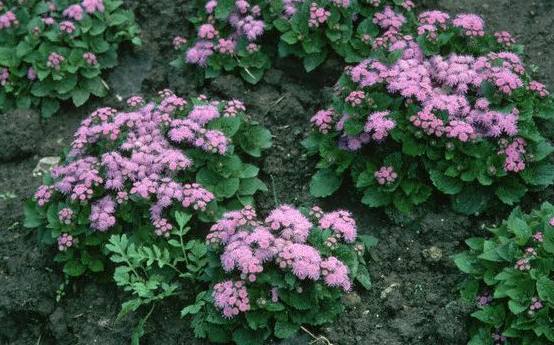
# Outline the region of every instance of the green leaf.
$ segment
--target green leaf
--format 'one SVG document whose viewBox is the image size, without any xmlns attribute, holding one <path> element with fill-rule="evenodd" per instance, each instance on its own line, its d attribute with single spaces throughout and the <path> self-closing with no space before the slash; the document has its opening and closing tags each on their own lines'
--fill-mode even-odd
<svg viewBox="0 0 554 345">
<path fill-rule="evenodd" d="M 240 179 L 238 178 L 233 177 L 226 179 L 220 179 L 220 180 L 215 187 L 214 192 L 218 198 L 229 198 L 233 196 L 239 189 L 240 185 Z"/>
<path fill-rule="evenodd" d="M 80 276 L 86 271 L 86 267 L 83 265 L 78 261 L 76 259 L 66 262 L 63 269 L 64 273 L 72 277 L 76 277 Z"/>
<path fill-rule="evenodd" d="M 241 132 L 239 139 L 239 145 L 245 152 L 254 157 L 260 157 L 262 150 L 269 148 L 272 144 L 272 136 L 270 131 L 265 128 L 261 126 L 252 126 L 248 128 Z"/>
<path fill-rule="evenodd" d="M 232 338 L 234 342 L 238 345 L 263 345 L 265 339 L 262 333 L 258 331 L 258 332 L 244 328 L 240 328 L 233 332 Z"/>
<path fill-rule="evenodd" d="M 392 201 L 392 197 L 391 194 L 380 190 L 377 188 L 368 188 L 365 192 L 362 198 L 362 203 L 370 207 L 380 207 L 389 205 Z"/>
<path fill-rule="evenodd" d="M 314 70 L 318 67 L 324 62 L 327 57 L 327 52 L 326 51 L 319 53 L 311 54 L 305 57 L 303 60 L 304 67 L 307 72 L 310 72 Z"/>
<path fill-rule="evenodd" d="M 88 91 L 81 89 L 74 89 L 72 93 L 72 99 L 75 106 L 79 107 L 86 103 L 90 96 L 90 94 Z"/>
<path fill-rule="evenodd" d="M 292 45 L 298 42 L 298 34 L 293 31 L 289 31 L 282 35 L 281 36 L 281 40 L 285 42 L 290 45 Z"/>
<path fill-rule="evenodd" d="M 505 316 L 505 310 L 503 305 L 497 305 L 495 306 L 487 306 L 482 309 L 475 312 L 471 314 L 471 316 L 489 325 L 497 327 L 501 326 L 504 320 Z"/>
<path fill-rule="evenodd" d="M 257 84 L 263 77 L 265 70 L 261 68 L 247 67 L 242 67 L 240 70 L 241 77 L 247 82 L 253 85 Z"/>
<path fill-rule="evenodd" d="M 59 100 L 47 98 L 42 100 L 41 105 L 41 115 L 46 118 L 50 117 L 58 111 L 60 107 Z"/>
<path fill-rule="evenodd" d="M 531 229 L 526 222 L 522 219 L 523 215 L 520 209 L 518 207 L 512 211 L 506 223 L 509 230 L 515 235 L 517 244 L 520 245 L 525 245 L 532 235 Z"/>
<path fill-rule="evenodd" d="M 473 186 L 466 186 L 459 194 L 455 195 L 452 201 L 454 210 L 458 212 L 463 214 L 470 215 L 482 212 L 487 206 L 490 195 L 483 190 L 476 188 Z"/>
<path fill-rule="evenodd" d="M 338 190 L 342 182 L 342 177 L 338 176 L 333 170 L 329 169 L 320 169 L 312 178 L 310 184 L 310 194 L 315 197 L 327 197 L 331 195 Z"/>
<path fill-rule="evenodd" d="M 239 177 L 242 178 L 252 178 L 257 176 L 259 172 L 259 168 L 254 165 L 250 164 L 245 164 L 243 163 L 241 172 Z"/>
<path fill-rule="evenodd" d="M 234 8 L 235 2 L 232 0 L 218 0 L 217 5 L 215 11 L 215 17 L 220 20 L 227 19 Z"/>
<path fill-rule="evenodd" d="M 371 278 L 368 271 L 366 267 L 362 265 L 358 266 L 358 271 L 356 276 L 356 280 L 367 290 L 369 290 L 372 286 L 371 282 Z"/>
<path fill-rule="evenodd" d="M 554 281 L 545 276 L 544 275 L 543 277 L 539 278 L 536 283 L 537 291 L 539 295 L 540 299 L 541 299 L 550 303 L 554 303 Z"/>
<path fill-rule="evenodd" d="M 441 172 L 436 170 L 429 171 L 429 175 L 435 187 L 445 194 L 452 195 L 460 193 L 463 187 L 463 182 L 455 178 L 450 177 L 446 176 Z"/>
<path fill-rule="evenodd" d="M 544 163 L 528 167 L 521 173 L 521 177 L 529 184 L 533 185 L 546 186 L 553 184 L 554 180 L 554 165 L 549 163 Z"/>
<path fill-rule="evenodd" d="M 454 262 L 459 269 L 463 272 L 469 274 L 474 274 L 478 272 L 478 270 L 475 266 L 477 262 L 477 260 L 472 256 L 468 253 L 467 252 L 465 253 L 461 253 L 454 256 Z"/>
<path fill-rule="evenodd" d="M 38 212 L 36 203 L 32 202 L 34 201 L 30 201 L 25 204 L 24 209 L 24 227 L 27 228 L 36 228 L 43 224 L 42 219 L 42 218 Z"/>
<path fill-rule="evenodd" d="M 275 336 L 282 339 L 288 338 L 296 334 L 299 329 L 299 325 L 290 322 L 282 321 L 278 321 L 275 323 L 274 332 Z"/>
<path fill-rule="evenodd" d="M 500 200 L 504 203 L 508 205 L 513 205 L 519 202 L 523 196 L 527 193 L 528 190 L 525 185 L 524 185 L 515 179 L 505 180 L 502 184 L 501 183 L 495 191 L 495 193 Z"/>
</svg>

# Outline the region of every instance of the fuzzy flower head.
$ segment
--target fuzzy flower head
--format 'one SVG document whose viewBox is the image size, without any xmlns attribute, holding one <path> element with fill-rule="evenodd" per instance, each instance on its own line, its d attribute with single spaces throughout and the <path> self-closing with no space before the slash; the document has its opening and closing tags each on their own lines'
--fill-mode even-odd
<svg viewBox="0 0 554 345">
<path fill-rule="evenodd" d="M 1 86 L 5 86 L 8 82 L 10 74 L 8 69 L 7 68 L 3 68 L 1 69 L 0 70 L 0 84 Z"/>
<path fill-rule="evenodd" d="M 72 209 L 68 208 L 62 208 L 58 213 L 58 219 L 59 219 L 61 223 L 68 225 L 71 224 L 74 213 Z"/>
<path fill-rule="evenodd" d="M 288 205 L 284 205 L 272 211 L 266 219 L 265 222 L 272 231 L 279 232 L 281 238 L 298 243 L 304 243 L 307 239 L 312 225 L 307 218 L 296 209 Z"/>
<path fill-rule="evenodd" d="M 351 286 L 352 284 L 348 275 L 348 267 L 342 262 L 335 257 L 332 256 L 321 262 L 321 274 L 326 284 L 327 285 L 333 287 L 340 287 L 347 292 L 351 290 Z"/>
<path fill-rule="evenodd" d="M 236 316 L 240 313 L 246 312 L 250 310 L 250 303 L 247 289 L 243 281 L 234 281 L 228 280 L 215 285 L 213 289 L 213 297 L 215 306 L 219 309 L 226 318 L 232 318 Z"/>
<path fill-rule="evenodd" d="M 57 240 L 58 250 L 61 251 L 65 251 L 70 248 L 76 243 L 76 239 L 73 238 L 73 236 L 66 233 L 64 233 L 59 236 Z"/>
<path fill-rule="evenodd" d="M 68 21 L 64 21 L 60 23 L 59 26 L 60 31 L 64 32 L 68 34 L 72 34 L 75 30 L 76 29 L 74 24 L 72 22 Z"/>
<path fill-rule="evenodd" d="M 187 39 L 181 36 L 175 36 L 172 42 L 174 49 L 178 50 L 179 49 L 187 43 Z"/>
<path fill-rule="evenodd" d="M 317 3 L 312 3 L 310 7 L 310 16 L 309 21 L 308 23 L 310 27 L 315 28 L 316 28 L 325 23 L 328 19 L 331 14 L 331 12 L 327 10 L 323 7 L 318 7 Z"/>
<path fill-rule="evenodd" d="M 61 55 L 57 53 L 53 52 L 48 56 L 47 66 L 56 70 L 60 70 L 61 63 L 62 64 L 65 60 L 65 58 Z"/>
<path fill-rule="evenodd" d="M 7 12 L 1 15 L 0 16 L 0 30 L 4 29 L 9 28 L 18 24 L 19 23 L 15 14 L 11 11 L 7 11 Z"/>
<path fill-rule="evenodd" d="M 92 14 L 96 12 L 104 12 L 104 5 L 103 0 L 83 0 L 81 4 L 81 5 L 87 13 Z"/>
<path fill-rule="evenodd" d="M 86 52 L 83 54 L 83 58 L 88 65 L 95 66 L 97 63 L 97 59 L 95 54 L 91 52 Z"/>
<path fill-rule="evenodd" d="M 201 66 L 205 66 L 209 57 L 213 55 L 215 47 L 213 43 L 206 41 L 201 40 L 195 43 L 195 45 L 188 49 L 186 53 L 185 58 L 186 62 L 190 64 L 195 64 Z"/>
<path fill-rule="evenodd" d="M 340 210 L 329 213 L 326 213 L 320 218 L 319 223 L 320 228 L 325 230 L 328 229 L 332 230 L 333 232 L 338 238 L 343 240 L 347 243 L 352 243 L 356 240 L 357 232 L 357 228 L 356 223 L 352 216 L 350 212 L 344 210 Z"/>
<path fill-rule="evenodd" d="M 460 14 L 454 18 L 453 23 L 454 26 L 459 28 L 463 31 L 466 36 L 484 36 L 485 32 L 484 31 L 485 23 L 483 19 L 479 16 L 474 14 Z"/>
<path fill-rule="evenodd" d="M 398 177 L 398 176 L 393 167 L 391 166 L 384 166 L 377 170 L 374 174 L 375 178 L 380 185 L 389 185 L 395 182 Z"/>
<path fill-rule="evenodd" d="M 320 110 L 311 118 L 311 122 L 314 127 L 321 133 L 326 134 L 332 129 L 333 125 L 333 116 L 334 112 L 330 109 L 326 110 Z"/>
<path fill-rule="evenodd" d="M 78 4 L 73 4 L 75 5 L 71 5 L 68 7 L 63 11 L 63 15 L 68 18 L 73 20 L 80 21 L 83 19 L 83 8 Z"/>
</svg>

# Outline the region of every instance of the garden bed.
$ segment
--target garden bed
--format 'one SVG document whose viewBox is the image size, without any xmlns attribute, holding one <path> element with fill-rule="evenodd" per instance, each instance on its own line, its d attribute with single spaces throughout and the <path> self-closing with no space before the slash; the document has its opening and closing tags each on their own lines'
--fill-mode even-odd
<svg viewBox="0 0 554 345">
<path fill-rule="evenodd" d="M 300 64 L 293 60 L 282 61 L 267 73 L 262 82 L 255 86 L 246 85 L 240 78 L 230 75 L 218 77 L 203 89 L 195 90 L 194 83 L 166 63 L 175 55 L 170 39 L 176 35 L 188 36 L 190 31 L 183 19 L 191 9 L 186 0 L 128 1 L 143 30 L 144 46 L 135 53 L 122 52 L 121 63 L 109 76 L 108 81 L 112 89 L 109 98 L 77 110 L 67 107 L 50 120 L 39 122 L 39 116 L 21 114 L 3 115 L 0 133 L 12 133 L 0 137 L 0 146 L 11 148 L 8 142 L 24 143 L 25 150 L 14 151 L 0 162 L 0 322 L 0 344 L 127 344 L 138 316 L 132 316 L 116 321 L 123 295 L 110 285 L 108 274 L 92 282 L 88 277 L 66 285 L 59 303 L 55 299 L 63 280 L 48 250 L 38 247 L 32 233 L 22 228 L 22 202 L 31 196 L 41 180 L 31 174 L 40 158 L 56 155 L 71 142 L 71 135 L 85 115 L 100 105 L 117 107 L 122 104 L 115 95 L 125 98 L 136 93 L 151 97 L 159 90 L 168 87 L 184 97 L 199 91 L 211 96 L 242 99 L 255 119 L 272 130 L 275 144 L 262 161 L 262 177 L 270 191 L 257 197 L 258 211 L 263 214 L 282 202 L 306 205 L 314 203 L 307 190 L 315 162 L 306 156 L 300 144 L 309 129 L 308 117 L 321 107 L 329 97 L 334 82 L 343 70 L 338 60 L 330 60 L 319 71 L 311 74 L 308 83 L 300 78 L 304 73 Z M 338 196 L 322 202 L 322 206 L 352 209 L 362 232 L 378 237 L 380 243 L 374 248 L 370 265 L 373 287 L 369 293 L 352 293 L 347 296 L 347 312 L 327 328 L 310 330 L 315 334 L 326 336 L 334 345 L 345 344 L 442 344 L 461 345 L 467 343 L 466 318 L 472 308 L 460 300 L 457 286 L 462 276 L 449 257 L 463 249 L 463 240 L 482 231 L 482 225 L 495 223 L 506 216 L 508 210 L 480 217 L 464 217 L 439 206 L 410 218 L 361 207 L 351 188 L 343 187 Z M 546 0 L 527 1 L 521 0 L 480 1 L 472 0 L 425 1 L 426 6 L 457 12 L 464 11 L 480 13 L 494 29 L 509 30 L 526 46 L 530 61 L 540 66 L 543 79 L 550 88 L 554 85 L 554 62 L 545 58 L 553 53 L 551 26 L 554 5 Z M 146 328 L 143 344 L 196 344 L 188 324 L 179 318 L 182 301 L 158 304 Z M 527 196 L 523 203 L 525 209 L 538 206 L 544 200 L 552 200 L 551 192 Z M 306 334 L 283 343 L 306 344 L 311 339 Z"/>
</svg>

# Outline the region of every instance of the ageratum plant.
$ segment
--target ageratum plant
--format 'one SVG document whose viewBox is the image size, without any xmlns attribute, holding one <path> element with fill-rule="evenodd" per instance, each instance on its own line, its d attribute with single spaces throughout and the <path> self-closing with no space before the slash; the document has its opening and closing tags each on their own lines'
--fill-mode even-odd
<svg viewBox="0 0 554 345">
<path fill-rule="evenodd" d="M 107 93 L 108 87 L 102 78 L 102 71 L 117 66 L 117 53 L 119 45 L 125 42 L 140 45 L 139 30 L 132 12 L 122 8 L 123 1 L 110 0 L 56 1 L 31 0 L 21 1 L 10 0 L 0 3 L 0 110 L 15 108 L 34 108 L 41 109 L 42 116 L 49 117 L 59 109 L 60 102 L 71 99 L 76 107 L 83 105 L 91 96 L 104 97 Z"/>
<path fill-rule="evenodd" d="M 349 63 L 361 61 L 371 50 L 373 41 L 379 30 L 371 16 L 387 3 L 397 8 L 411 9 L 414 5 L 410 0 L 383 1 L 379 0 L 362 1 L 340 0 L 279 0 L 275 1 L 245 0 L 210 0 L 197 4 L 201 9 L 197 15 L 188 19 L 196 26 L 197 36 L 189 42 L 178 36 L 174 41 L 175 48 L 183 52 L 185 63 L 203 67 L 208 78 L 217 76 L 221 73 L 238 69 L 241 75 L 246 81 L 255 84 L 263 77 L 265 70 L 269 69 L 276 55 L 280 57 L 295 56 L 302 60 L 306 71 L 310 72 L 323 63 L 332 52 L 341 56 Z M 184 58 L 180 58 L 172 63 L 177 66 L 181 66 Z M 276 47 L 274 36 L 281 37 Z"/>
<path fill-rule="evenodd" d="M 534 80 L 518 54 L 522 50 L 508 33 L 485 34 L 484 21 L 476 15 L 463 14 L 451 19 L 448 13 L 430 11 L 419 14 L 416 32 L 405 16 L 387 7 L 373 17 L 383 33 L 375 42 L 382 46 L 357 66 L 348 67 L 336 86 L 332 105 L 316 114 L 311 120 L 314 130 L 304 143 L 309 152 L 321 157 L 309 188 L 314 196 L 323 197 L 333 194 L 340 186 L 347 175 L 351 175 L 356 187 L 362 194 L 362 202 L 370 207 L 393 206 L 405 213 L 428 200 L 434 191 L 450 196 L 455 210 L 468 214 L 479 213 L 498 200 L 507 205 L 514 205 L 529 191 L 536 191 L 551 185 L 554 178 L 554 166 L 546 160 L 554 148 L 539 130 L 543 121 L 552 119 L 553 101 L 544 85 Z"/>
<path fill-rule="evenodd" d="M 205 221 L 216 219 L 225 211 L 253 203 L 253 195 L 258 191 L 265 191 L 267 186 L 257 177 L 259 169 L 254 165 L 247 163 L 252 157 L 259 157 L 262 150 L 271 146 L 271 136 L 268 131 L 248 118 L 243 104 L 239 101 L 210 101 L 204 96 L 187 101 L 166 90 L 161 93 L 160 100 L 143 105 L 142 97 L 133 97 L 127 102 L 135 109 L 124 113 L 111 108 L 100 108 L 83 121 L 75 136 L 64 164 L 53 169 L 26 208 L 25 227 L 36 229 L 42 243 L 58 246 L 59 252 L 55 260 L 64 264 L 64 272 L 70 276 L 78 276 L 88 271 L 102 271 L 105 263 L 105 245 L 112 234 L 126 233 L 129 239 L 140 244 L 164 243 L 174 228 L 175 212 L 188 210 L 196 220 Z"/>
<path fill-rule="evenodd" d="M 470 249 L 463 253 L 457 255 L 454 259 L 460 270 L 467 274 L 467 279 L 462 286 L 462 295 L 468 302 L 476 304 L 476 311 L 471 314 L 476 323 L 470 345 L 501 345 L 510 344 L 533 345 L 545 345 L 554 343 L 554 321 L 552 317 L 554 306 L 554 206 L 549 203 L 545 203 L 537 210 L 525 215 L 518 207 L 500 226 L 489 228 L 491 238 L 470 238 L 466 242 Z"/>
<path fill-rule="evenodd" d="M 304 326 L 321 326 L 334 320 L 344 309 L 341 297 L 353 288 L 354 280 L 366 288 L 370 288 L 370 280 L 364 255 L 364 251 L 375 244 L 376 240 L 369 236 L 357 236 L 356 224 L 349 212 L 343 210 L 326 213 L 316 206 L 310 213 L 315 225 L 297 209 L 287 205 L 283 205 L 271 211 L 265 220 L 259 220 L 253 208 L 248 206 L 240 210 L 227 213 L 211 228 L 206 240 L 209 247 L 207 254 L 207 263 L 201 279 L 209 284 L 209 289 L 198 294 L 195 302 L 182 310 L 182 316 L 191 316 L 195 336 L 219 343 L 252 344 L 266 344 L 270 337 L 287 338 L 295 334 Z"/>
</svg>

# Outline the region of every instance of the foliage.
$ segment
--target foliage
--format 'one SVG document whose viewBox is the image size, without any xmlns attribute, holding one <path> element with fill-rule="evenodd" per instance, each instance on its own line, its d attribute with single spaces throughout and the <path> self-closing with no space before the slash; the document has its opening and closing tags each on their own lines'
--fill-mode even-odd
<svg viewBox="0 0 554 345">
<path fill-rule="evenodd" d="M 259 170 L 253 159 L 260 156 L 262 151 L 271 145 L 271 135 L 267 130 L 249 119 L 239 101 L 219 102 L 208 102 L 205 97 L 196 98 L 188 102 L 165 89 L 160 100 L 141 107 L 141 97 L 132 97 L 130 103 L 135 105 L 135 111 L 119 112 L 110 108 L 101 108 L 85 119 L 75 135 L 74 141 L 63 165 L 53 169 L 35 195 L 25 206 L 25 227 L 36 229 L 41 244 L 56 245 L 60 251 L 54 259 L 63 264 L 65 273 L 70 276 L 79 276 L 89 271 L 96 272 L 104 270 L 106 255 L 105 245 L 113 234 L 126 234 L 129 242 L 151 248 L 155 253 L 174 244 L 172 240 L 163 239 L 173 236 L 175 223 L 183 223 L 174 215 L 187 209 L 196 221 L 207 222 L 217 218 L 226 211 L 252 204 L 254 194 L 268 189 L 258 177 Z M 133 257 L 134 250 L 121 244 L 122 249 L 138 263 L 142 263 L 141 259 Z M 124 243 L 123 236 L 117 242 Z"/>
<path fill-rule="evenodd" d="M 41 109 L 42 116 L 49 117 L 59 109 L 60 102 L 71 99 L 75 106 L 81 106 L 93 95 L 99 97 L 106 96 L 108 89 L 102 78 L 102 71 L 117 66 L 117 53 L 119 45 L 125 42 L 131 42 L 135 45 L 140 45 L 139 28 L 131 11 L 123 9 L 123 1 L 113 0 L 97 1 L 97 7 L 89 11 L 87 7 L 79 5 L 79 1 L 61 0 L 52 2 L 40 0 L 17 1 L 11 0 L 4 3 L 0 8 L 4 16 L 15 15 L 15 20 L 10 27 L 0 27 L 0 109 L 4 110 L 12 108 L 34 108 Z M 72 11 L 66 12 L 72 4 Z"/>
<path fill-rule="evenodd" d="M 460 270 L 468 275 L 461 289 L 462 296 L 471 303 L 477 303 L 477 310 L 471 314 L 478 326 L 475 330 L 469 345 L 513 344 L 530 345 L 552 344 L 554 340 L 554 323 L 552 317 L 554 305 L 554 206 L 545 202 L 538 210 L 525 214 L 517 207 L 500 226 L 488 229 L 491 233 L 491 238 L 471 238 L 465 241 L 470 249 L 454 257 L 455 262 Z"/>
<path fill-rule="evenodd" d="M 203 279 L 209 283 L 210 289 L 199 293 L 193 303 L 185 307 L 180 314 L 191 317 L 195 335 L 216 343 L 265 344 L 271 336 L 282 339 L 294 336 L 303 325 L 320 326 L 330 323 L 345 309 L 341 299 L 346 291 L 350 291 L 354 279 L 368 290 L 371 284 L 364 255 L 365 251 L 376 244 L 376 239 L 370 236 L 359 236 L 359 243 L 352 238 L 341 232 L 350 215 L 344 211 L 330 213 L 325 216 L 318 207 L 310 214 L 320 221 L 317 227 L 310 223 L 296 210 L 287 206 L 282 206 L 271 212 L 264 222 L 257 221 L 251 208 L 225 215 L 212 229 L 207 239 L 209 245 L 207 265 Z M 305 242 L 293 236 L 300 236 L 302 224 L 306 224 L 309 235 Z M 253 269 L 258 265 L 262 265 L 263 269 Z M 229 264 L 236 259 L 236 265 Z M 327 222 L 334 217 L 335 222 Z"/>
<path fill-rule="evenodd" d="M 382 47 L 372 51 L 367 60 L 348 68 L 338 82 L 331 107 L 317 113 L 311 120 L 315 128 L 303 144 L 311 155 L 317 155 L 320 159 L 310 185 L 311 194 L 318 197 L 332 196 L 349 174 L 362 195 L 362 203 L 370 207 L 394 207 L 406 213 L 428 200 L 434 192 L 450 197 L 454 210 L 467 214 L 476 214 L 500 202 L 513 206 L 529 191 L 537 191 L 551 185 L 554 181 L 553 166 L 547 159 L 554 149 L 540 129 L 543 123 L 552 119 L 554 104 L 543 85 L 533 80 L 520 61 L 521 46 L 503 41 L 490 34 L 471 36 L 459 27 L 462 15 L 451 21 L 446 13 L 434 11 L 422 14 L 416 23 L 408 21 L 398 30 L 393 41 L 386 33 L 381 36 Z M 445 18 L 443 24 L 430 25 L 429 14 Z"/>
<path fill-rule="evenodd" d="M 378 27 L 372 22 L 372 16 L 386 5 L 411 8 L 411 1 L 399 0 L 374 1 L 326 0 L 305 1 L 301 0 L 249 1 L 221 0 L 199 1 L 196 6 L 201 10 L 193 17 L 187 19 L 195 25 L 199 35 L 185 44 L 178 43 L 175 47 L 184 55 L 173 62 L 174 66 L 181 66 L 185 63 L 197 65 L 204 68 L 205 77 L 212 78 L 224 72 L 238 70 L 243 79 L 250 83 L 255 84 L 259 81 L 275 59 L 291 56 L 301 59 L 307 72 L 311 72 L 327 60 L 328 56 L 334 53 L 339 55 L 348 63 L 359 62 L 371 52 L 371 43 L 378 33 Z M 206 23 L 212 27 L 211 34 L 206 32 Z"/>
</svg>

